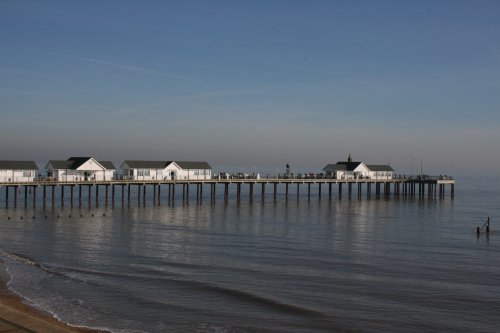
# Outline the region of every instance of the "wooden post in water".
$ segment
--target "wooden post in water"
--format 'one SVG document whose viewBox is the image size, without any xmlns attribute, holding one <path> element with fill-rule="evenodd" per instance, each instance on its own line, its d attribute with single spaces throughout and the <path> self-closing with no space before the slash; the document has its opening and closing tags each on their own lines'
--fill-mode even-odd
<svg viewBox="0 0 500 333">
<path fill-rule="evenodd" d="M 288 184 L 289 186 L 288 182 L 286 183 L 285 184 L 285 199 L 288 200 Z"/>
<path fill-rule="evenodd" d="M 311 196 L 311 184 L 309 181 L 308 186 L 308 200 L 310 200 Z"/>
<path fill-rule="evenodd" d="M 96 195 L 96 207 L 100 206 L 99 205 L 99 185 L 97 184 L 95 185 L 96 191 L 95 189 Z"/>
<path fill-rule="evenodd" d="M 276 200 L 277 196 L 277 184 L 276 182 L 272 185 L 274 185 L 274 190 L 273 197 L 274 195 L 274 200 Z"/>
<path fill-rule="evenodd" d="M 300 196 L 300 192 L 299 194 L 300 190 L 300 183 L 297 183 L 297 190 L 296 197 L 297 195 L 297 200 L 299 200 Z"/>
<path fill-rule="evenodd" d="M 322 192 L 322 183 L 318 183 L 318 200 L 321 200 Z"/>
<path fill-rule="evenodd" d="M 250 186 L 249 191 L 249 199 L 251 203 L 253 200 L 253 189 L 254 183 L 250 183 L 249 186 Z"/>
<path fill-rule="evenodd" d="M 262 183 L 261 194 L 261 198 L 263 202 L 265 198 L 265 183 Z"/>
<path fill-rule="evenodd" d="M 17 200 L 18 190 L 18 186 L 14 186 L 14 208 L 18 207 L 17 206 Z"/>
<path fill-rule="evenodd" d="M 153 185 L 153 204 L 155 207 L 156 203 L 156 186 L 158 185 L 154 184 Z"/>
<path fill-rule="evenodd" d="M 143 187 L 143 205 L 146 205 L 146 185 L 144 182 Z"/>
<path fill-rule="evenodd" d="M 74 191 L 74 186 L 76 185 L 70 185 L 70 206 L 73 207 Z"/>
<path fill-rule="evenodd" d="M 352 198 L 352 184 L 350 181 L 348 184 L 348 199 L 351 200 Z"/>
<path fill-rule="evenodd" d="M 35 209 L 36 205 L 37 193 L 38 185 L 34 186 L 33 187 L 33 206 Z"/>
<path fill-rule="evenodd" d="M 61 207 L 64 207 L 64 193 L 65 185 L 61 185 Z"/>
<path fill-rule="evenodd" d="M 161 203 L 161 185 L 159 182 L 158 186 L 158 190 L 157 197 L 158 205 L 162 204 Z"/>
<path fill-rule="evenodd" d="M 329 182 L 329 191 L 328 189 L 329 196 L 329 200 L 332 200 L 332 182 Z"/>
<path fill-rule="evenodd" d="M 6 196 L 5 194 L 6 208 L 10 207 L 9 206 L 9 186 L 4 187 L 6 188 Z"/>
<path fill-rule="evenodd" d="M 24 186 L 24 207 L 27 207 L 28 197 L 28 186 Z"/>
<path fill-rule="evenodd" d="M 82 186 L 80 183 L 79 188 L 79 205 L 81 208 L 82 204 Z"/>
<path fill-rule="evenodd" d="M 342 189 L 343 183 L 339 182 L 338 185 L 339 186 L 338 193 L 339 191 L 338 197 L 339 195 L 339 200 L 342 200 Z"/>
<path fill-rule="evenodd" d="M 105 186 L 105 206 L 108 206 L 108 198 L 109 186 L 107 183 Z"/>
</svg>

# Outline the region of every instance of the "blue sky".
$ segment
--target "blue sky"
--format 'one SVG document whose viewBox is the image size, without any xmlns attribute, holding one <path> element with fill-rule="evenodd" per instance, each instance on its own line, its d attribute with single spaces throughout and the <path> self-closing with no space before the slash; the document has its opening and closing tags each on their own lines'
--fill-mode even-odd
<svg viewBox="0 0 500 333">
<path fill-rule="evenodd" d="M 207 160 L 216 168 L 274 170 L 290 163 L 296 171 L 320 170 L 325 164 L 343 160 L 350 152 L 354 159 L 373 164 L 390 163 L 396 170 L 408 173 L 423 161 L 424 172 L 436 174 L 500 173 L 500 19 L 500 1 L 78 1 L 0 1 L 0 159 L 31 159 L 41 162 L 73 156 L 91 156 L 118 162 L 129 159 Z"/>
</svg>

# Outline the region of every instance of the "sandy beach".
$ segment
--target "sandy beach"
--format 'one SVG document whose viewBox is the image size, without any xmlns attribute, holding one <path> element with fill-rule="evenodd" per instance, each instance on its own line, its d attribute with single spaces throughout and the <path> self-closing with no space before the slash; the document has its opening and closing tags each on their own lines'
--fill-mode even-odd
<svg viewBox="0 0 500 333">
<path fill-rule="evenodd" d="M 7 284 L 9 277 L 5 269 L 4 263 L 0 261 L 0 332 L 35 332 L 46 333 L 85 332 L 105 332 L 102 331 L 73 327 L 59 321 L 48 314 L 33 308 L 23 303 L 21 298 L 9 291 L 6 284 Z"/>
</svg>

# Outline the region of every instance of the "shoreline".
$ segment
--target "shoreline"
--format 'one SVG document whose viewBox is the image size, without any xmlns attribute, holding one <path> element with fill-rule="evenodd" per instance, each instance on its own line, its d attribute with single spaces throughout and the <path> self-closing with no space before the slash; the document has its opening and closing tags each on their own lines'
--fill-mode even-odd
<svg viewBox="0 0 500 333">
<path fill-rule="evenodd" d="M 7 284 L 10 278 L 5 268 L 4 262 L 0 260 L 0 331 L 17 332 L 64 333 L 74 332 L 87 333 L 104 333 L 108 331 L 79 327 L 71 326 L 58 320 L 48 313 L 39 310 L 24 303 L 22 298 L 11 291 L 7 286 Z"/>
</svg>

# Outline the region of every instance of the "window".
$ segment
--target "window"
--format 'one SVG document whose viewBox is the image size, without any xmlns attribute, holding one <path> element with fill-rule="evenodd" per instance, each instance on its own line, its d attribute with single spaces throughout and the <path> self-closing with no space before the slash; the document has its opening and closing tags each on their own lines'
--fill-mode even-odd
<svg viewBox="0 0 500 333">
<path fill-rule="evenodd" d="M 32 170 L 23 170 L 23 177 L 32 177 Z"/>
<path fill-rule="evenodd" d="M 138 169 L 138 176 L 150 176 L 150 170 L 148 169 Z"/>
</svg>

